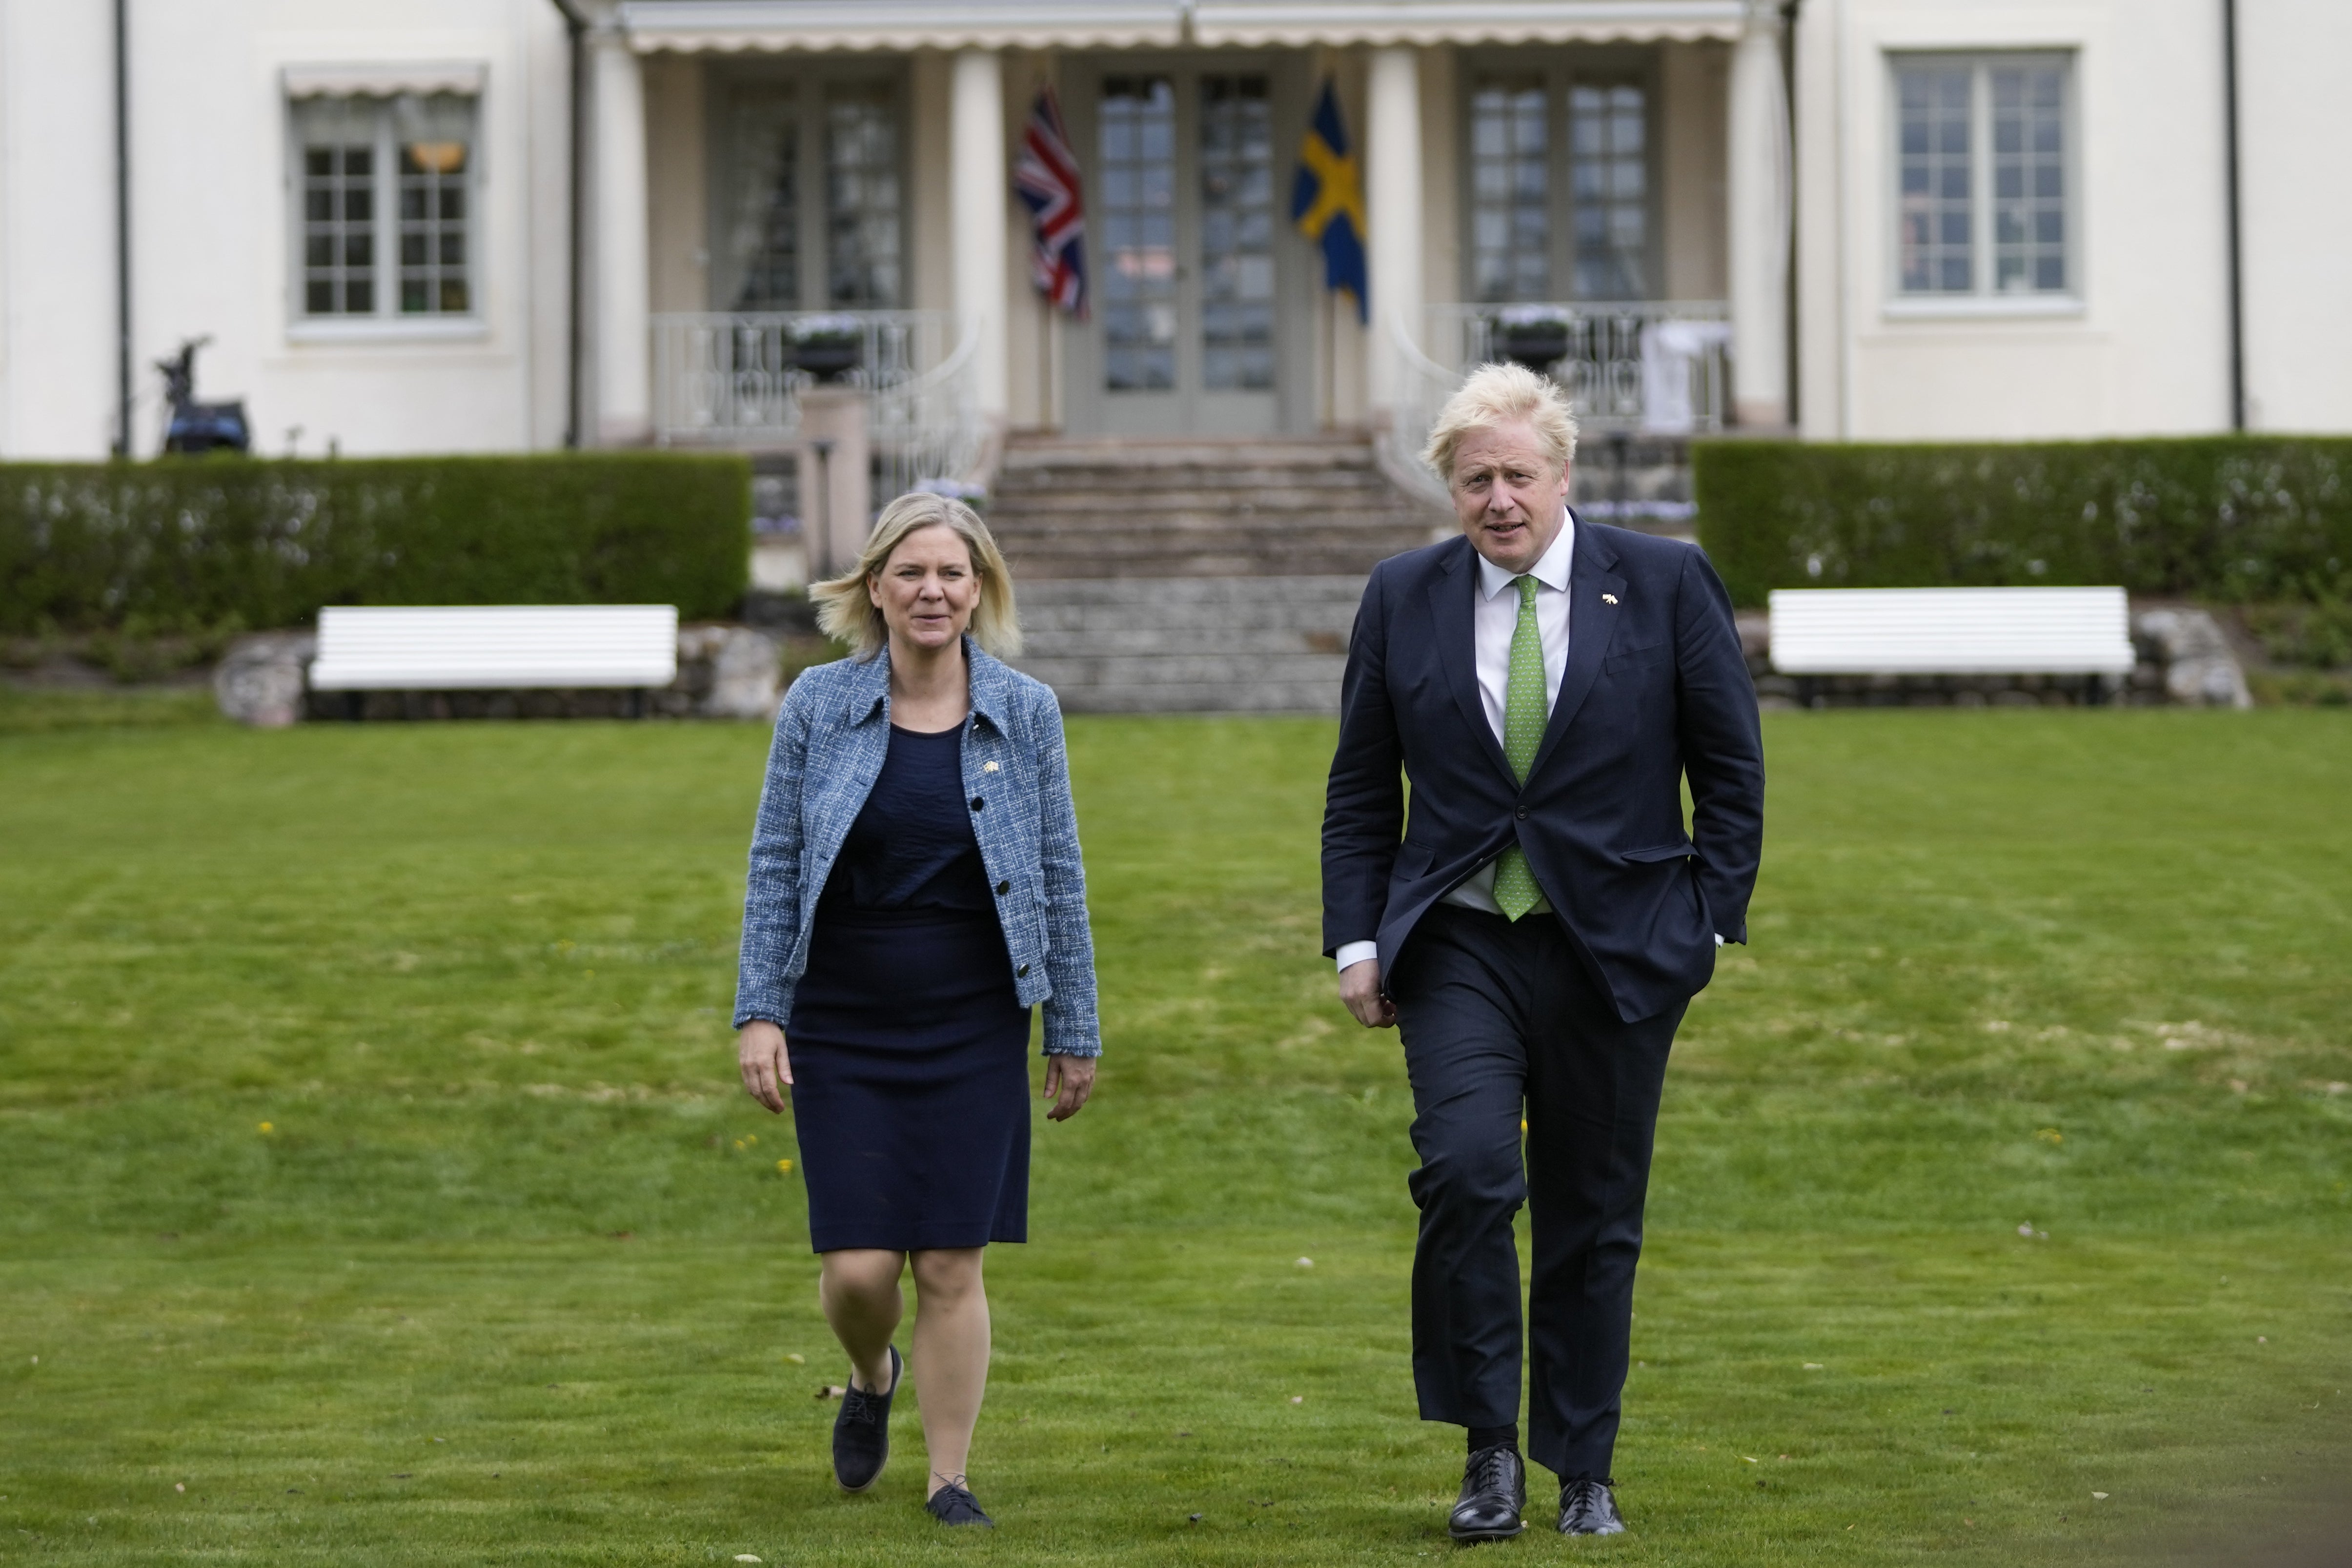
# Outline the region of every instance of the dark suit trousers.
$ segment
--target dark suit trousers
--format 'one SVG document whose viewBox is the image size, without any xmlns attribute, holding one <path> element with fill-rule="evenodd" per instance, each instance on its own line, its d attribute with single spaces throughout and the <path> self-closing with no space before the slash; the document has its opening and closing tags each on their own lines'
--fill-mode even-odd
<svg viewBox="0 0 2352 1568">
<path fill-rule="evenodd" d="M 1669 1047 L 1686 1005 L 1627 1025 L 1582 970 L 1557 918 L 1537 913 L 1513 924 L 1499 916 L 1439 904 L 1418 922 L 1390 976 L 1416 1109 L 1411 1133 L 1422 1163 L 1408 1184 L 1422 1217 L 1412 1279 L 1413 1368 L 1422 1417 L 1469 1426 L 1516 1425 L 1519 1406 L 1522 1329 L 1515 1215 L 1524 1202 L 1530 1209 L 1532 1260 L 1525 1334 L 1529 1358 L 1528 1455 L 1564 1479 L 1609 1477 L 1628 1363 L 1633 1291 L 1654 1129 Z"/>
</svg>

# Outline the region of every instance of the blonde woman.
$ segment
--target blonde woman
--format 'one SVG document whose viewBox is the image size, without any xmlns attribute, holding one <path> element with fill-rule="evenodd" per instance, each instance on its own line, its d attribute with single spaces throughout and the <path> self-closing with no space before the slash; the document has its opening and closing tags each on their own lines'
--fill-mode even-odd
<svg viewBox="0 0 2352 1568">
<path fill-rule="evenodd" d="M 1011 581 L 992 536 L 971 509 L 950 498 L 913 493 L 886 508 L 852 573 L 814 587 L 823 627 L 855 651 L 795 680 L 780 711 L 752 844 L 736 1010 L 740 1076 L 750 1095 L 780 1114 L 790 1089 L 824 1313 L 852 1365 L 832 1439 L 835 1480 L 851 1493 L 872 1487 L 888 1458 L 888 1415 L 904 1371 L 916 1374 L 929 1469 L 926 1508 L 946 1525 L 990 1524 L 965 1476 L 991 1353 L 982 1258 L 988 1243 L 1025 1240 L 1029 1150 L 1026 1056 L 1032 1006 L 1043 1005 L 1047 1117 L 1066 1121 L 1090 1096 L 1100 1044 L 1084 881 L 1057 704 L 1048 689 L 998 661 L 1019 647 Z M 918 1305 L 908 1367 L 892 1342 L 903 1309 L 898 1279 L 911 1263 Z"/>
</svg>

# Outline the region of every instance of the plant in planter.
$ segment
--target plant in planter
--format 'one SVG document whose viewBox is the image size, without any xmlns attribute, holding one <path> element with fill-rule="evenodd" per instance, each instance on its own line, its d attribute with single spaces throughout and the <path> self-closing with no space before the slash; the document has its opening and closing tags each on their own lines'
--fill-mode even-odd
<svg viewBox="0 0 2352 1568">
<path fill-rule="evenodd" d="M 864 333 L 861 322 L 850 316 L 813 316 L 796 322 L 792 330 L 789 346 L 790 363 L 825 384 L 843 381 L 862 363 Z"/>
<path fill-rule="evenodd" d="M 1491 323 L 1492 350 L 1499 360 L 1523 364 L 1542 374 L 1570 354 L 1574 321 L 1570 313 L 1551 306 L 1519 306 L 1500 310 Z"/>
</svg>

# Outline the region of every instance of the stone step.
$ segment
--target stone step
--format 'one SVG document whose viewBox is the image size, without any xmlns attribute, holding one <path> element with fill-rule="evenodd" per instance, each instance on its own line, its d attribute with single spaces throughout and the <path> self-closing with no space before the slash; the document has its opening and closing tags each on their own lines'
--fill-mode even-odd
<svg viewBox="0 0 2352 1568">
<path fill-rule="evenodd" d="M 1014 664 L 1054 688 L 1065 709 L 1073 712 L 1233 711 L 1336 711 L 1347 642 L 1364 583 L 1360 575 L 1024 582 L 1017 592 L 1027 647 Z"/>
<path fill-rule="evenodd" d="M 1099 439 L 1016 438 L 1006 445 L 1000 472 L 1008 475 L 1040 469 L 1160 469 L 1190 466 L 1219 470 L 1246 464 L 1267 468 L 1370 467 L 1374 459 L 1370 443 L 1359 437 L 1332 437 Z"/>
</svg>

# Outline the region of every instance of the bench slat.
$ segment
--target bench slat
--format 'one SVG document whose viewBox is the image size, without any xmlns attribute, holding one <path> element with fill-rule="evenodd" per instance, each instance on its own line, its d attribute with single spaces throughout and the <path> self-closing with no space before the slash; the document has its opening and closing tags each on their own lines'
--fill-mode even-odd
<svg viewBox="0 0 2352 1568">
<path fill-rule="evenodd" d="M 1775 669 L 1791 675 L 1870 674 L 2124 674 L 2134 667 L 2126 595 L 2121 587 L 2006 587 L 2002 588 L 1777 590 L 1770 595 L 1770 658 Z"/>
<path fill-rule="evenodd" d="M 565 605 L 562 606 L 342 606 L 320 610 L 318 654 L 309 674 L 312 689 L 324 690 L 665 687 L 676 679 L 677 611 L 672 605 Z"/>
</svg>

